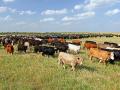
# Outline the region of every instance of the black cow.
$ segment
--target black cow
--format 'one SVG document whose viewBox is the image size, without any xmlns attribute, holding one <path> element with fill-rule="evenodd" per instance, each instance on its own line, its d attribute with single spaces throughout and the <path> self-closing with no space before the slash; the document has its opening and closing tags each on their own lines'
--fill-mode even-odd
<svg viewBox="0 0 120 90">
<path fill-rule="evenodd" d="M 109 52 L 113 52 L 114 59 L 112 60 L 111 58 L 109 61 L 112 65 L 113 63 L 114 65 L 115 61 L 120 61 L 120 50 L 116 50 L 112 49 L 114 50 L 101 48 L 101 50 L 104 50 Z"/>
<path fill-rule="evenodd" d="M 108 42 L 104 42 L 104 44 L 111 46 L 109 47 L 117 48 L 118 46 L 118 44 L 116 43 Z"/>
<path fill-rule="evenodd" d="M 50 57 L 48 56 L 53 56 L 55 54 L 56 50 L 54 47 L 42 46 L 35 46 L 34 48 L 34 52 L 37 53 L 38 52 L 42 52 L 42 56 L 48 55 L 46 56 Z"/>
<path fill-rule="evenodd" d="M 43 51 L 42 49 L 42 54 L 43 56 L 46 55 L 49 57 L 49 56 L 53 56 L 54 55 L 56 50 L 55 51 L 54 47 L 44 47 Z"/>
<path fill-rule="evenodd" d="M 27 46 L 22 45 L 24 44 L 18 44 L 18 48 L 17 46 L 18 51 L 22 51 L 26 53 L 27 47 Z"/>
<path fill-rule="evenodd" d="M 62 52 L 67 52 L 68 48 L 68 44 L 66 42 L 65 44 L 61 43 L 56 43 L 55 46 L 57 51 Z"/>
<path fill-rule="evenodd" d="M 96 43 L 95 41 L 85 41 L 85 43 L 97 44 Z"/>
</svg>

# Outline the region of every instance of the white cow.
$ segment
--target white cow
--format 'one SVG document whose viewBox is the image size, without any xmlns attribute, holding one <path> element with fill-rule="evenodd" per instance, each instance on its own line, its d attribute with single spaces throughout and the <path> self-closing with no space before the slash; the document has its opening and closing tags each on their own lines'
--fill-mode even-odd
<svg viewBox="0 0 120 90">
<path fill-rule="evenodd" d="M 38 38 L 33 38 L 38 41 L 42 41 L 42 39 Z"/>
<path fill-rule="evenodd" d="M 27 48 L 30 52 L 30 44 L 27 40 L 25 43 L 24 41 L 24 46 L 27 46 Z"/>
<path fill-rule="evenodd" d="M 116 48 L 106 47 L 106 49 L 113 50 L 120 50 L 120 48 Z"/>
<path fill-rule="evenodd" d="M 70 54 L 62 52 L 60 52 L 58 56 L 58 64 L 62 64 L 65 69 L 65 64 L 70 65 L 73 67 L 70 69 L 74 71 L 75 70 L 75 66 L 79 64 L 80 66 L 82 64 L 83 60 L 84 59 L 80 56 L 77 56 Z"/>
<path fill-rule="evenodd" d="M 70 51 L 74 51 L 75 53 L 79 53 L 80 51 L 80 46 L 79 46 L 72 44 L 68 44 L 68 48 Z"/>
</svg>

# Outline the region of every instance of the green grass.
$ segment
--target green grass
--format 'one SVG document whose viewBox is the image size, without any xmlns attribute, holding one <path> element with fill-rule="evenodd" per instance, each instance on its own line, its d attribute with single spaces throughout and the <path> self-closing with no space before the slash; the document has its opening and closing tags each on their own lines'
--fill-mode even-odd
<svg viewBox="0 0 120 90">
<path fill-rule="evenodd" d="M 77 67 L 75 71 L 71 71 L 69 66 L 66 66 L 66 70 L 65 68 L 64 70 L 62 66 L 58 66 L 57 61 L 57 57 L 49 57 L 51 58 L 44 57 L 39 54 L 30 53 L 28 54 L 18 54 L 16 51 L 14 55 L 5 54 L 7 53 L 5 51 L 2 47 L 0 50 L 0 90 L 120 90 L 120 63 L 118 63 L 115 65 L 110 65 L 106 66 L 102 64 L 98 63 L 98 60 L 94 59 L 93 63 L 89 60 L 87 55 L 85 51 L 83 49 L 80 54 L 84 59 L 85 59 L 82 66 L 77 66 Z M 120 42 L 120 38 L 115 38 L 117 37 L 113 38 L 96 38 L 82 39 L 82 41 L 89 40 L 94 40 L 98 42 L 108 41 L 117 42 L 119 43 Z"/>
</svg>

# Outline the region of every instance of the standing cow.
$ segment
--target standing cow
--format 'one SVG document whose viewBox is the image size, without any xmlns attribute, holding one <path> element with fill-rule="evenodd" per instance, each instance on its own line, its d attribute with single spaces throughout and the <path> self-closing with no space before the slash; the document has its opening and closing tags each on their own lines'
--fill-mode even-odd
<svg viewBox="0 0 120 90">
<path fill-rule="evenodd" d="M 89 53 L 90 60 L 92 60 L 92 57 L 98 58 L 100 61 L 98 62 L 102 63 L 101 62 L 105 64 L 107 64 L 110 59 L 114 60 L 114 56 L 112 52 L 106 51 L 96 48 L 90 48 Z"/>
<path fill-rule="evenodd" d="M 8 44 L 5 49 L 6 49 L 7 53 L 13 54 L 14 50 L 14 49 L 13 45 L 9 44 Z"/>
<path fill-rule="evenodd" d="M 73 67 L 71 68 L 74 72 L 75 69 L 75 67 L 78 63 L 79 64 L 81 65 L 83 61 L 83 58 L 79 56 L 74 56 L 74 55 L 62 52 L 60 52 L 58 58 L 58 64 L 62 64 L 65 69 L 65 64 L 71 65 Z"/>
<path fill-rule="evenodd" d="M 84 49 L 85 48 L 89 50 L 91 48 L 97 48 L 97 46 L 96 42 L 92 41 L 85 41 L 84 45 Z"/>
<path fill-rule="evenodd" d="M 79 53 L 80 51 L 80 46 L 72 44 L 68 44 L 68 48 L 70 51 L 74 51 L 75 53 Z"/>
</svg>

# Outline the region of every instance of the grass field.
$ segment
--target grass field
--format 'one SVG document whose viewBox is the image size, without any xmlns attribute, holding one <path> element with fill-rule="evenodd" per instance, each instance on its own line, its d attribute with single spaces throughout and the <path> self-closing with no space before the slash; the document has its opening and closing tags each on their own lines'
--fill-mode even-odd
<svg viewBox="0 0 120 90">
<path fill-rule="evenodd" d="M 14 55 L 12 55 L 6 54 L 6 53 L 2 47 L 0 49 L 0 90 L 120 90 L 120 62 L 114 65 L 110 65 L 106 66 L 102 64 L 98 63 L 98 60 L 94 59 L 94 63 L 89 60 L 87 55 L 85 51 L 83 50 L 82 49 L 80 55 L 85 59 L 82 66 L 78 66 L 75 71 L 71 71 L 69 66 L 65 68 L 64 70 L 62 66 L 58 66 L 57 61 L 57 55 L 53 58 L 54 57 L 46 58 L 48 57 L 44 57 L 39 54 L 30 53 L 26 54 L 22 53 L 23 54 L 18 54 L 16 51 Z M 115 37 L 113 38 L 96 38 L 82 39 L 82 41 L 89 40 L 94 40 L 98 42 L 109 41 L 120 43 L 120 38 Z"/>
</svg>

